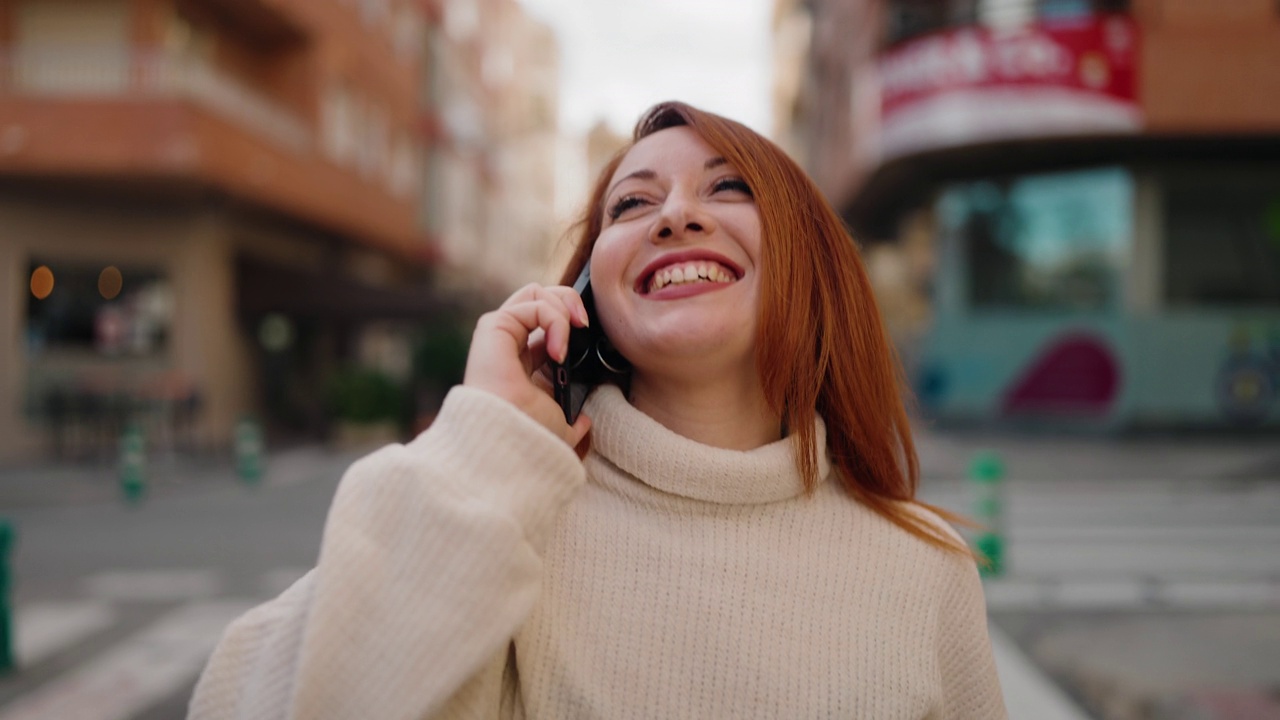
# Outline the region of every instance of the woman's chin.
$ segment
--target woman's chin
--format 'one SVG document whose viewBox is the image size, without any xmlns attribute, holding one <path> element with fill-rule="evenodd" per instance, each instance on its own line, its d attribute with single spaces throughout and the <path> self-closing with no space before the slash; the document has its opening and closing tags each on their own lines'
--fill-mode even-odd
<svg viewBox="0 0 1280 720">
<path fill-rule="evenodd" d="M 638 370 L 649 368 L 661 368 L 668 369 L 686 367 L 688 371 L 700 374 L 710 369 L 708 364 L 729 366 L 752 360 L 754 353 L 753 340 L 739 327 L 730 332 L 709 332 L 704 328 L 679 329 L 648 338 L 631 346 L 627 357 Z"/>
</svg>

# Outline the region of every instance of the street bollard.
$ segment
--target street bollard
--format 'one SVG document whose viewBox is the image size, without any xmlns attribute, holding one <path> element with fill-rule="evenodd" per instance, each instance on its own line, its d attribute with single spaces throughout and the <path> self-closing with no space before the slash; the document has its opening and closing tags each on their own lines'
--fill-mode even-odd
<svg viewBox="0 0 1280 720">
<path fill-rule="evenodd" d="M 16 533 L 11 522 L 0 517 L 0 674 L 7 674 L 17 669 L 17 660 L 15 656 L 13 624 L 13 610 L 11 602 L 11 589 L 10 557 L 16 538 Z"/>
<path fill-rule="evenodd" d="M 264 444 L 260 424 L 250 417 L 244 416 L 236 425 L 234 437 L 234 450 L 237 475 L 246 484 L 256 484 L 261 481 L 264 468 Z"/>
<path fill-rule="evenodd" d="M 969 470 L 969 481 L 973 514 L 980 527 L 974 541 L 976 549 L 986 560 L 980 567 L 981 575 L 993 577 L 1002 575 L 1005 569 L 1004 554 L 1005 550 L 1003 512 L 1003 484 L 1005 472 L 1003 460 L 996 452 L 979 452 L 972 460 Z"/>
<path fill-rule="evenodd" d="M 141 426 L 137 423 L 130 423 L 125 429 L 120 441 L 119 479 L 122 495 L 127 503 L 138 503 L 147 492 L 145 442 Z"/>
</svg>

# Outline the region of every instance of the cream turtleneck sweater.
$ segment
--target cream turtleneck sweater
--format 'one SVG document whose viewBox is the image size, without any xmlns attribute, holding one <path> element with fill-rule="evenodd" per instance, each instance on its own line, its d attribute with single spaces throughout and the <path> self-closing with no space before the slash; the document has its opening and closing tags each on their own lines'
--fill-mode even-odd
<svg viewBox="0 0 1280 720">
<path fill-rule="evenodd" d="M 250 612 L 229 627 L 200 680 L 190 706 L 192 718 L 856 718 L 874 720 L 1005 718 L 989 645 L 981 586 L 973 562 L 917 540 L 849 498 L 831 475 L 825 452 L 819 457 L 820 486 L 805 496 L 789 440 L 741 453 L 704 446 L 675 434 L 632 407 L 615 387 L 595 391 L 585 410 L 593 419 L 593 449 L 583 464 L 566 445 L 508 403 L 475 389 L 454 388 L 433 427 L 406 446 L 389 446 L 352 465 L 331 507 L 317 567 L 282 596 Z M 817 419 L 818 445 L 825 448 L 825 426 Z"/>
</svg>

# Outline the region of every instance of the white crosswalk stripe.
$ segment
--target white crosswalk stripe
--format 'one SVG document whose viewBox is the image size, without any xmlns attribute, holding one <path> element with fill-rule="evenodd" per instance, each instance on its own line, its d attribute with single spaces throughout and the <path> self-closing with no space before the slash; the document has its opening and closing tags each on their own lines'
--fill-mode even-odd
<svg viewBox="0 0 1280 720">
<path fill-rule="evenodd" d="M 1280 482 L 1219 483 L 1143 480 L 1102 482 L 1026 481 L 1009 480 L 1004 485 L 1005 576 L 987 581 L 988 605 L 994 610 L 1037 609 L 1114 610 L 1158 607 L 1198 609 L 1280 609 Z M 962 481 L 944 481 L 925 488 L 923 500 L 966 514 L 970 510 L 967 489 Z"/>
<path fill-rule="evenodd" d="M 122 571 L 108 571 L 96 573 L 85 579 L 85 593 L 96 599 L 118 601 L 175 601 L 215 597 L 220 591 L 219 573 L 208 569 Z"/>
<path fill-rule="evenodd" d="M 15 614 L 15 653 L 19 667 L 28 667 L 36 665 L 108 627 L 115 621 L 117 612 L 107 603 L 91 602 L 49 602 L 19 607 Z"/>
<path fill-rule="evenodd" d="M 198 672 L 227 623 L 255 604 L 247 601 L 215 601 L 189 604 L 181 607 L 67 674 L 51 681 L 0 709 L 0 720 L 126 720 L 172 693 Z"/>
</svg>

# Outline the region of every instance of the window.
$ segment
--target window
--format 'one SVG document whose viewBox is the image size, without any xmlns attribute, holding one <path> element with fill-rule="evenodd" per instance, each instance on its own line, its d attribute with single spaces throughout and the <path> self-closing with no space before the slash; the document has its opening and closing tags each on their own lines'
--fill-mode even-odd
<svg viewBox="0 0 1280 720">
<path fill-rule="evenodd" d="M 983 181 L 951 187 L 939 198 L 938 213 L 941 232 L 959 248 L 964 261 L 969 306 L 982 309 L 1029 309 L 1080 312 L 1105 312 L 1120 309 L 1122 275 L 1132 239 L 1133 181 L 1127 170 L 1099 169 L 1014 178 L 1005 182 Z"/>
<path fill-rule="evenodd" d="M 36 258 L 30 264 L 31 289 L 27 294 L 27 355 L 34 358 L 49 350 L 88 351 L 107 356 L 149 356 L 165 351 L 171 330 L 172 302 L 167 278 L 155 269 L 66 263 Z"/>
<path fill-rule="evenodd" d="M 113 95 L 125 91 L 129 80 L 129 6 L 122 0 L 97 0 L 91 3 L 80 0 L 27 0 L 14 6 L 15 84 L 25 91 L 44 94 Z"/>
<path fill-rule="evenodd" d="M 1171 306 L 1280 306 L 1280 173 L 1220 170 L 1168 174 L 1164 179 L 1164 223 L 1166 243 L 1165 282 L 1167 303 Z"/>
</svg>

